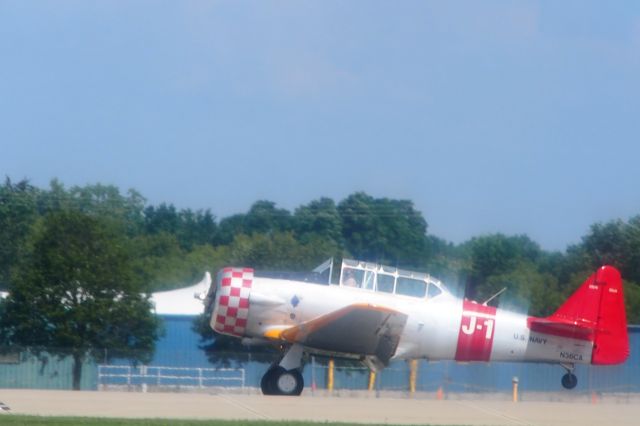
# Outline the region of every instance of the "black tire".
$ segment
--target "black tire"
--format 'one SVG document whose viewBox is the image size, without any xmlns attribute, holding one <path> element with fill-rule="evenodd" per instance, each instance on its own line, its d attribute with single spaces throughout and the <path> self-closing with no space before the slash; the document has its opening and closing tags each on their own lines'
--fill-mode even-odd
<svg viewBox="0 0 640 426">
<path fill-rule="evenodd" d="M 263 395 L 276 395 L 277 393 L 273 385 L 275 382 L 273 377 L 277 371 L 280 367 L 276 365 L 275 366 L 271 366 L 263 376 L 261 380 L 261 388 Z"/>
<path fill-rule="evenodd" d="M 299 369 L 286 370 L 282 367 L 278 367 L 272 377 L 272 388 L 278 395 L 289 396 L 298 396 L 301 394 L 304 387 L 304 379 Z"/>
<path fill-rule="evenodd" d="M 577 380 L 578 382 L 576 375 L 572 373 L 567 373 L 562 377 L 561 381 L 562 385 L 564 388 L 569 390 L 574 389 L 577 385 Z"/>
</svg>

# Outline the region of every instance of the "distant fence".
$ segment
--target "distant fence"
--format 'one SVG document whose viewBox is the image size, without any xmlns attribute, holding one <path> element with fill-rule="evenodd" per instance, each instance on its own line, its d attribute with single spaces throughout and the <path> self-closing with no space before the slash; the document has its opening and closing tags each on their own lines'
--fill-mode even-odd
<svg viewBox="0 0 640 426">
<path fill-rule="evenodd" d="M 259 392 L 261 378 L 277 355 L 237 353 L 223 355 L 213 364 L 208 361 L 199 363 L 185 355 L 178 357 L 182 361 L 174 365 L 133 365 L 125 360 L 109 364 L 89 359 L 83 364 L 81 388 L 87 390 L 125 389 L 132 390 L 204 390 L 225 389 L 248 393 Z M 422 360 L 417 363 L 414 386 L 417 393 L 434 395 L 477 394 L 507 394 L 511 391 L 513 379 L 518 377 L 520 394 L 524 397 L 542 393 L 568 392 L 561 387 L 560 380 L 565 371 L 559 366 L 546 364 L 512 363 L 457 363 L 453 361 L 429 362 Z M 389 367 L 377 373 L 373 381 L 368 369 L 353 361 L 347 362 L 336 361 L 333 375 L 329 374 L 328 358 L 311 357 L 306 360 L 303 371 L 306 393 L 326 392 L 329 386 L 329 377 L 333 377 L 333 389 L 336 394 L 355 391 L 393 392 L 397 394 L 409 394 L 411 377 L 410 364 L 404 361 L 393 362 Z M 0 388 L 71 389 L 72 360 L 68 357 L 61 357 L 44 353 L 34 354 L 26 350 L 0 360 Z M 640 364 L 632 358 L 624 364 L 617 366 L 576 366 L 578 385 L 570 394 L 588 396 L 596 393 L 640 395 Z"/>
<path fill-rule="evenodd" d="M 196 338 L 190 335 L 191 321 L 181 320 L 167 323 L 167 336 L 157 344 L 154 359 L 145 366 L 133 364 L 129 360 L 113 359 L 108 349 L 96 352 L 100 355 L 97 359 L 87 358 L 82 367 L 81 389 L 96 390 L 122 386 L 134 389 L 153 386 L 161 390 L 184 389 L 206 389 L 223 388 L 241 392 L 259 392 L 261 378 L 278 355 L 274 353 L 254 352 L 205 354 Z M 518 379 L 520 394 L 524 397 L 542 393 L 568 393 L 561 387 L 560 380 L 565 371 L 559 365 L 522 363 L 459 363 L 452 361 L 430 361 L 420 360 L 414 373 L 413 389 L 422 395 L 499 394 L 507 395 L 512 389 L 514 378 Z M 0 348 L 0 388 L 72 389 L 72 357 L 53 355 L 62 351 L 46 351 L 15 348 Z M 616 366 L 598 366 L 576 365 L 578 385 L 570 394 L 588 396 L 600 393 L 640 396 L 640 328 L 630 327 L 631 356 L 624 364 Z M 411 372 L 408 361 L 394 361 L 372 380 L 368 369 L 356 362 L 336 361 L 332 377 L 334 393 L 371 390 L 378 392 L 409 393 Z M 306 393 L 326 391 L 329 386 L 329 373 L 328 358 L 307 357 L 303 371 Z"/>
<path fill-rule="evenodd" d="M 183 388 L 236 387 L 244 389 L 245 385 L 245 370 L 241 368 L 201 368 L 158 366 L 98 365 L 98 388 L 103 389 L 112 386 L 142 387 L 153 386 L 159 388 L 165 388 L 170 387 Z"/>
</svg>

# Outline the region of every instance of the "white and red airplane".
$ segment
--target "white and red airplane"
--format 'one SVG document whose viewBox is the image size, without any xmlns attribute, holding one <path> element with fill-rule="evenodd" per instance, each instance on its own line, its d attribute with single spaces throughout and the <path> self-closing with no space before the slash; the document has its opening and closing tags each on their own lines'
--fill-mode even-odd
<svg viewBox="0 0 640 426">
<path fill-rule="evenodd" d="M 248 268 L 225 268 L 220 271 L 205 300 L 211 314 L 210 326 L 217 332 L 241 338 L 248 344 L 275 344 L 282 348 L 282 357 L 268 369 L 261 381 L 262 393 L 272 395 L 300 395 L 304 386 L 301 370 L 304 353 L 358 359 L 378 371 L 394 359 L 425 359 L 429 360 L 538 362 L 558 364 L 568 371 L 562 378 L 562 385 L 569 390 L 577 386 L 577 378 L 573 372 L 576 364 L 610 365 L 624 362 L 630 354 L 621 275 L 613 266 L 603 266 L 594 273 L 549 317 L 537 318 L 455 297 L 439 281 L 428 275 L 365 262 L 343 260 L 338 285 L 322 285 L 299 281 L 258 277 Z"/>
</svg>

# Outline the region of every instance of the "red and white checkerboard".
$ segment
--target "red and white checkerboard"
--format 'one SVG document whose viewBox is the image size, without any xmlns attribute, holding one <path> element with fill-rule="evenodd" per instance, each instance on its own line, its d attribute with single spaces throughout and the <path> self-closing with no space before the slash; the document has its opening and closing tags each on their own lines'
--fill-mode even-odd
<svg viewBox="0 0 640 426">
<path fill-rule="evenodd" d="M 219 299 L 215 316 L 214 329 L 220 333 L 238 336 L 243 336 L 246 328 L 248 318 L 249 306 L 249 296 L 253 280 L 253 269 L 247 268 L 225 268 L 222 271 L 219 293 Z"/>
</svg>

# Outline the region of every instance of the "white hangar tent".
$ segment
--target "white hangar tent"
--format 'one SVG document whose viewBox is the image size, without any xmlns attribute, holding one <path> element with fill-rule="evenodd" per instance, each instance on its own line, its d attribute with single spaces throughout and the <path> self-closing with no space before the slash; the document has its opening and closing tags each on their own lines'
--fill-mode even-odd
<svg viewBox="0 0 640 426">
<path fill-rule="evenodd" d="M 168 315 L 197 316 L 203 313 L 204 307 L 203 300 L 207 293 L 211 284 L 211 276 L 209 272 L 206 272 L 202 280 L 196 284 L 187 287 L 166 291 L 152 293 L 151 300 L 154 307 L 154 312 L 158 315 Z M 0 291 L 0 299 L 4 299 L 8 296 L 8 292 Z"/>
<path fill-rule="evenodd" d="M 152 293 L 151 301 L 155 308 L 154 312 L 158 315 L 164 316 L 168 315 L 183 316 L 197 316 L 203 313 L 204 307 L 203 300 L 207 293 L 211 284 L 211 276 L 209 272 L 206 272 L 204 277 L 201 281 L 194 285 L 182 288 L 166 291 Z"/>
</svg>

